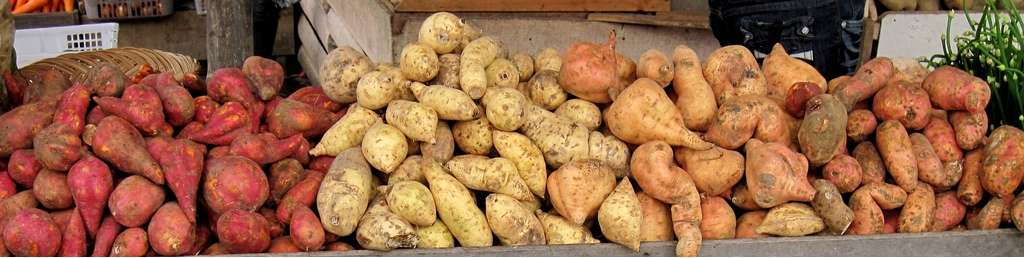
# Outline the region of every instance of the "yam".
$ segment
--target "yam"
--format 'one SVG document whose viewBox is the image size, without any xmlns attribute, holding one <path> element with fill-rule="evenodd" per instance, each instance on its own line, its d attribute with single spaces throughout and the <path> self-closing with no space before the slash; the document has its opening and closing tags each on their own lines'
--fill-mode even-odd
<svg viewBox="0 0 1024 258">
<path fill-rule="evenodd" d="M 686 148 L 675 148 L 675 159 L 682 169 L 688 172 L 698 190 L 702 193 L 708 196 L 718 196 L 728 191 L 741 180 L 744 174 L 744 156 L 737 151 L 727 150 L 716 146 L 711 149 L 703 151 L 697 151 Z"/>
<path fill-rule="evenodd" d="M 498 193 L 487 195 L 485 202 L 486 217 L 491 229 L 502 244 L 508 246 L 531 245 L 541 245 L 546 244 L 545 233 L 540 221 L 534 214 L 517 200 L 511 196 Z"/>
<path fill-rule="evenodd" d="M 761 225 L 756 230 L 757 233 L 794 237 L 795 236 L 804 236 L 816 233 L 825 229 L 824 221 L 818 216 L 810 206 L 802 203 L 795 202 L 793 203 L 786 203 L 770 209 Z"/>
<path fill-rule="evenodd" d="M 269 233 L 261 216 L 251 211 L 237 209 L 233 209 L 222 214 L 216 222 L 216 232 L 220 244 L 224 245 L 227 251 L 237 254 L 240 253 L 257 253 L 262 252 L 269 248 L 271 243 L 271 238 Z"/>
<path fill-rule="evenodd" d="M 365 54 L 349 46 L 340 46 L 330 51 L 324 61 L 320 65 L 318 74 L 326 94 L 331 100 L 344 104 L 355 103 L 357 100 L 356 92 L 358 83 L 363 75 L 373 71 L 373 63 Z"/>
<path fill-rule="evenodd" d="M 430 85 L 439 85 L 455 89 L 459 89 L 459 81 L 460 77 L 459 73 L 460 65 L 460 55 L 450 53 L 441 55 L 438 57 L 439 67 L 438 73 L 430 83 Z"/>
<path fill-rule="evenodd" d="M 767 81 L 764 75 L 761 71 L 752 53 L 746 48 L 740 45 L 730 45 L 717 49 L 708 56 L 704 65 L 703 73 L 714 93 L 717 103 L 723 103 L 734 97 L 749 95 L 759 95 L 763 96 L 768 94 L 768 88 Z"/>
<path fill-rule="evenodd" d="M 682 116 L 674 107 L 671 101 L 662 89 L 653 80 L 641 78 L 625 89 L 608 108 L 604 116 L 609 128 L 614 135 L 626 142 L 634 144 L 640 144 L 655 140 L 662 140 L 674 146 L 682 146 L 697 150 L 703 150 L 710 149 L 713 145 L 703 140 L 699 135 L 684 127 Z"/>
<path fill-rule="evenodd" d="M 599 225 L 603 234 L 611 241 L 627 247 L 635 251 L 639 252 L 640 244 L 641 227 L 643 220 L 640 204 L 628 178 L 623 178 L 615 188 L 601 204 L 597 214 Z"/>
<path fill-rule="evenodd" d="M 348 236 L 354 232 L 359 221 L 359 217 L 365 212 L 371 197 L 376 193 L 372 186 L 372 177 L 370 167 L 365 160 L 359 147 L 353 147 L 341 152 L 335 159 L 330 168 L 325 175 L 318 192 L 316 202 L 322 225 L 328 232 L 340 236 Z"/>
<path fill-rule="evenodd" d="M 705 131 L 714 119 L 717 111 L 717 100 L 713 91 L 710 85 L 705 79 L 702 69 L 700 60 L 695 51 L 685 45 L 677 45 L 672 54 L 672 59 L 675 70 L 673 74 L 672 85 L 674 91 L 678 97 L 675 103 L 678 110 L 682 116 L 685 124 L 690 130 L 697 131 Z"/>
</svg>

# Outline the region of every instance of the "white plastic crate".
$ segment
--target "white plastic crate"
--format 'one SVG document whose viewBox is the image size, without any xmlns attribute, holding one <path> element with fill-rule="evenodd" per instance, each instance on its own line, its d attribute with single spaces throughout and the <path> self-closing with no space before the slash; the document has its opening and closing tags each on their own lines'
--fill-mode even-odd
<svg viewBox="0 0 1024 258">
<path fill-rule="evenodd" d="M 15 30 L 14 45 L 17 55 L 17 67 L 23 67 L 40 60 L 58 56 L 65 53 L 78 52 L 116 48 L 119 24 L 115 23 L 101 23 L 97 24 L 91 24 L 44 28 Z"/>
</svg>

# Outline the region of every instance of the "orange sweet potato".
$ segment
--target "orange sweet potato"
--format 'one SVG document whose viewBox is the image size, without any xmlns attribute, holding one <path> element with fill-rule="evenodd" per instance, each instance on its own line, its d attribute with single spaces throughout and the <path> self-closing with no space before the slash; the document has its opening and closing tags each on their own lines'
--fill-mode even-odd
<svg viewBox="0 0 1024 258">
<path fill-rule="evenodd" d="M 743 213 L 737 220 L 736 238 L 759 238 L 768 237 L 768 235 L 756 232 L 756 228 L 761 225 L 767 214 L 766 210 L 758 210 L 756 211 L 751 211 Z"/>
<path fill-rule="evenodd" d="M 618 64 L 628 62 L 615 52 L 615 34 L 612 30 L 606 44 L 600 45 L 589 42 L 576 42 L 571 45 L 564 56 L 557 82 L 569 93 L 582 99 L 596 103 L 607 103 L 611 101 L 608 90 L 613 87 L 621 87 L 632 82 L 621 77 L 619 73 L 629 73 L 628 65 L 624 67 Z M 468 60 L 462 60 L 463 67 L 467 64 Z"/>
<path fill-rule="evenodd" d="M 941 162 L 949 162 L 959 160 L 963 158 L 963 153 L 961 149 L 957 144 L 954 129 L 946 119 L 937 117 L 932 117 L 930 122 L 925 128 L 923 132 L 931 144 Z"/>
<path fill-rule="evenodd" d="M 630 162 L 631 170 L 637 182 L 646 194 L 658 200 L 669 204 L 675 234 L 677 239 L 676 254 L 694 256 L 699 252 L 699 248 L 702 241 L 700 227 L 701 220 L 700 203 L 700 196 L 696 187 L 685 171 L 674 164 L 672 148 L 664 141 L 652 141 L 642 145 L 635 150 Z"/>
<path fill-rule="evenodd" d="M 982 172 L 983 166 L 982 162 L 986 156 L 984 148 L 980 148 L 969 152 L 966 156 L 964 161 L 962 178 L 958 186 L 957 193 L 959 200 L 967 206 L 973 206 L 979 203 L 983 195 L 983 188 L 979 177 Z"/>
<path fill-rule="evenodd" d="M 170 124 L 174 126 L 182 126 L 193 120 L 196 112 L 195 101 L 187 89 L 181 86 L 174 78 L 173 73 L 160 73 L 147 76 L 147 79 L 152 78 L 153 82 L 151 86 L 160 98 L 165 116 Z"/>
<path fill-rule="evenodd" d="M 111 216 L 108 215 L 103 218 L 102 222 L 94 238 L 93 249 L 91 256 L 94 257 L 107 257 L 110 253 L 116 237 L 119 235 L 122 230 L 122 226 Z"/>
<path fill-rule="evenodd" d="M 178 256 L 187 254 L 192 248 L 195 243 L 195 226 L 188 219 L 185 213 L 180 207 L 177 202 L 168 202 L 161 207 L 153 216 L 147 228 L 148 236 L 152 250 L 158 254 L 164 256 Z"/>
<path fill-rule="evenodd" d="M 858 161 L 854 158 L 845 154 L 840 154 L 827 163 L 823 169 L 822 173 L 824 178 L 834 184 L 840 193 L 849 193 L 854 191 L 862 184 L 862 169 Z"/>
<path fill-rule="evenodd" d="M 674 146 L 683 146 L 697 150 L 708 150 L 713 145 L 705 141 L 697 134 L 691 131 L 686 127 L 682 116 L 657 82 L 642 77 L 626 88 L 606 110 L 604 117 L 608 127 L 614 135 L 628 143 L 639 144 L 655 140 L 664 141 Z"/>
<path fill-rule="evenodd" d="M 927 92 L 915 85 L 905 81 L 899 81 L 890 83 L 877 92 L 873 99 L 873 113 L 881 120 L 897 120 L 903 124 L 905 128 L 916 129 L 923 129 L 930 120 L 929 113 L 931 109 L 931 104 L 929 101 Z"/>
<path fill-rule="evenodd" d="M 885 219 L 882 210 L 886 210 L 898 208 L 903 206 L 907 199 L 907 193 L 900 186 L 889 184 L 876 182 L 872 182 L 864 185 L 853 194 L 850 199 L 849 204 L 854 213 L 854 219 L 847 232 L 853 235 L 858 235 L 877 234 L 883 232 L 885 225 Z"/>
<path fill-rule="evenodd" d="M 230 146 L 230 153 L 250 159 L 261 165 L 273 163 L 295 154 L 300 154 L 303 157 L 295 157 L 299 160 L 304 160 L 308 161 L 308 150 L 298 153 L 297 150 L 305 143 L 308 149 L 308 141 L 300 135 L 293 135 L 286 138 L 279 139 L 271 133 L 263 133 L 259 134 L 244 134 L 234 139 Z"/>
<path fill-rule="evenodd" d="M 104 97 L 116 97 L 121 96 L 124 90 L 130 82 L 123 71 L 114 64 L 104 62 L 95 65 L 88 73 L 88 75 L 85 80 L 85 83 L 93 94 Z"/>
<path fill-rule="evenodd" d="M 56 100 L 43 101 L 30 103 L 20 106 L 0 115 L 0 157 L 9 157 L 15 150 L 28 148 L 32 146 L 34 136 L 46 126 L 52 122 L 56 106 Z"/>
<path fill-rule="evenodd" d="M 34 180 L 38 173 L 43 168 L 36 158 L 33 150 L 29 149 L 27 150 L 23 149 L 12 152 L 8 161 L 8 171 L 12 179 L 21 186 L 31 188 L 33 185 Z"/>
<path fill-rule="evenodd" d="M 973 230 L 979 230 L 977 229 L 985 230 L 998 229 L 1001 223 L 1003 214 L 1008 209 L 1010 209 L 1009 205 L 1012 200 L 1004 199 L 997 197 L 992 197 L 984 207 L 977 211 L 977 214 L 972 217 L 968 215 L 967 222 L 967 228 Z"/>
<path fill-rule="evenodd" d="M 872 134 L 873 134 L 878 125 L 878 121 L 875 116 L 870 110 L 864 109 L 850 111 L 848 118 L 846 132 L 848 137 L 855 142 L 860 142 L 865 140 Z"/>
<path fill-rule="evenodd" d="M 270 246 L 267 251 L 269 253 L 295 253 L 302 252 L 302 249 L 295 245 L 293 241 L 291 236 L 283 236 L 272 239 Z"/>
<path fill-rule="evenodd" d="M 950 113 L 949 120 L 953 128 L 955 133 L 957 145 L 964 150 L 972 150 L 976 148 L 984 146 L 984 142 L 985 136 L 988 130 L 988 120 L 986 112 L 967 112 L 958 111 Z"/>
<path fill-rule="evenodd" d="M 778 143 L 764 143 L 759 140 L 753 139 L 746 144 L 745 150 L 747 155 L 746 164 L 746 182 L 755 202 L 762 208 L 770 208 L 791 201 L 811 201 L 816 191 L 807 180 L 808 162 L 805 157 Z"/>
<path fill-rule="evenodd" d="M 1013 201 L 1011 205 L 1010 210 L 1011 219 L 1014 224 L 1018 230 L 1024 229 L 1024 198 L 1019 194 Z"/>
<path fill-rule="evenodd" d="M 929 73 L 922 83 L 922 87 L 927 91 L 930 96 L 932 104 L 936 107 L 946 110 L 964 110 L 970 112 L 980 112 L 984 111 L 988 104 L 991 97 L 991 92 L 989 86 L 985 81 L 959 69 L 948 66 L 942 66 Z"/>
<path fill-rule="evenodd" d="M 768 96 L 781 100 L 786 100 L 790 95 L 786 94 L 796 85 L 803 82 L 809 82 L 818 88 L 817 92 L 823 92 L 822 87 L 827 86 L 827 80 L 810 64 L 790 56 L 782 44 L 776 43 L 773 47 L 769 55 L 763 61 L 763 69 L 768 85 Z"/>
<path fill-rule="evenodd" d="M 899 220 L 898 232 L 903 233 L 918 233 L 930 231 L 935 218 L 934 218 L 936 206 L 935 195 L 931 186 L 923 183 L 919 183 L 916 189 L 908 195 L 907 199 L 900 213 Z"/>
<path fill-rule="evenodd" d="M 736 217 L 732 209 L 724 199 L 720 197 L 710 197 L 702 200 L 701 205 L 702 218 L 700 226 L 702 235 L 702 239 L 714 240 L 721 239 L 731 239 L 736 237 L 736 232 L 737 224 Z"/>
<path fill-rule="evenodd" d="M 736 149 L 742 147 L 750 138 L 755 138 L 765 142 L 775 142 L 797 149 L 796 143 L 797 135 L 800 124 L 773 101 L 767 97 L 761 96 L 735 97 L 728 102 L 721 102 L 716 118 L 712 123 L 704 137 L 710 142 L 727 149 Z"/>
<path fill-rule="evenodd" d="M 845 150 L 847 136 L 846 131 L 848 115 L 842 103 L 831 94 L 823 94 L 814 97 L 806 102 L 806 114 L 800 125 L 797 136 L 801 151 L 806 157 L 811 167 L 820 167 L 831 161 L 834 157 Z"/>
<path fill-rule="evenodd" d="M 985 146 L 985 156 L 982 162 L 983 166 L 979 177 L 982 187 L 988 192 L 1003 199 L 1012 199 L 1014 193 L 1024 178 L 1024 147 L 1024 132 L 1015 127 L 1004 125 L 995 129 L 989 137 L 988 142 Z"/>
<path fill-rule="evenodd" d="M 730 201 L 738 208 L 746 210 L 758 210 L 762 208 L 754 201 L 753 196 L 745 182 L 741 181 L 731 191 Z"/>
<path fill-rule="evenodd" d="M 304 178 L 293 187 L 286 193 L 278 204 L 276 216 L 280 221 L 290 221 L 294 210 L 301 207 L 310 207 L 315 203 L 317 194 L 324 176 L 324 173 L 317 171 L 311 171 L 304 174 Z"/>
<path fill-rule="evenodd" d="M 283 85 L 284 75 L 283 67 L 276 61 L 258 56 L 250 56 L 243 61 L 242 69 L 243 73 L 249 78 L 251 90 L 262 100 L 268 100 L 277 94 Z"/>
<path fill-rule="evenodd" d="M 312 137 L 321 135 L 335 123 L 340 117 L 333 113 L 296 100 L 284 99 L 272 110 L 267 119 L 268 130 L 280 138 L 285 138 L 293 135 L 300 134 L 306 137 Z"/>
<path fill-rule="evenodd" d="M 725 46 L 709 54 L 704 65 L 703 73 L 715 94 L 717 103 L 723 103 L 734 97 L 748 95 L 766 95 L 768 91 L 767 81 L 752 53 L 746 48 L 740 45 Z"/>
<path fill-rule="evenodd" d="M 717 196 L 729 190 L 741 180 L 744 174 L 744 156 L 737 151 L 727 150 L 716 146 L 711 149 L 703 151 L 696 151 L 684 147 L 676 148 L 675 153 L 675 159 L 682 169 L 687 171 L 699 191 L 708 196 Z"/>
<path fill-rule="evenodd" d="M 222 68 L 213 72 L 209 77 L 206 90 L 208 95 L 215 101 L 224 104 L 228 102 L 237 102 L 243 105 L 251 116 L 248 119 L 251 132 L 255 132 L 260 123 L 260 116 L 264 111 L 265 105 L 254 95 L 249 81 L 245 74 L 241 69 L 235 68 Z"/>
<path fill-rule="evenodd" d="M 895 120 L 886 120 L 878 128 L 876 134 L 876 139 L 878 143 L 878 148 L 889 172 L 897 184 L 901 186 L 905 191 L 912 191 L 916 186 L 918 179 L 918 165 L 912 148 L 913 144 L 903 124 Z"/>
<path fill-rule="evenodd" d="M 886 172 L 884 163 L 877 149 L 873 143 L 869 141 L 864 141 L 857 145 L 852 152 L 852 156 L 857 160 L 860 165 L 862 174 L 862 183 L 880 182 L 884 182 Z"/>
<path fill-rule="evenodd" d="M 88 155 L 73 165 L 67 175 L 67 182 L 73 197 L 77 211 L 81 213 L 81 217 L 88 231 L 90 236 L 96 236 L 99 229 L 108 198 L 113 188 L 113 183 L 112 174 L 109 168 L 104 162 L 93 156 Z"/>
<path fill-rule="evenodd" d="M 547 187 L 552 205 L 558 212 L 575 225 L 582 225 L 586 220 L 595 218 L 602 202 L 612 191 L 615 185 L 615 177 L 610 168 L 601 162 L 594 160 L 581 160 L 569 162 L 550 174 L 547 179 Z"/>
<path fill-rule="evenodd" d="M 966 206 L 959 200 L 956 192 L 950 191 L 936 194 L 935 199 L 935 206 L 933 218 L 933 222 L 930 228 L 930 231 L 935 232 L 947 231 L 959 225 L 964 218 L 966 213 Z"/>
<path fill-rule="evenodd" d="M 84 257 L 87 253 L 87 231 L 82 219 L 81 215 L 78 209 L 74 209 L 70 217 L 70 221 L 63 233 L 61 241 L 61 248 L 58 254 L 63 257 Z"/>
<path fill-rule="evenodd" d="M 165 199 L 164 190 L 143 177 L 137 176 L 131 176 L 121 181 L 113 190 L 108 201 L 108 206 L 113 217 L 122 225 L 129 227 L 138 227 L 145 224 L 163 203 Z"/>
<path fill-rule="evenodd" d="M 77 161 L 81 158 L 82 144 L 81 138 L 75 133 L 74 129 L 65 124 L 54 123 L 48 126 L 35 135 L 33 142 L 34 152 L 36 157 L 41 165 L 47 169 L 57 171 L 66 171 Z"/>
<path fill-rule="evenodd" d="M 291 219 L 289 224 L 290 230 L 290 234 L 294 243 L 303 250 L 308 251 L 315 251 L 320 249 L 323 245 L 325 241 L 325 233 L 318 217 L 307 207 L 299 207 L 294 210 L 294 214 Z"/>
<path fill-rule="evenodd" d="M 327 96 L 322 87 L 318 86 L 309 86 L 298 89 L 287 98 L 302 102 L 317 108 L 323 109 L 332 112 L 337 112 L 342 111 L 343 106 L 341 103 L 335 102 Z M 271 109 L 269 103 L 266 109 Z"/>
<path fill-rule="evenodd" d="M 829 90 L 829 92 L 835 95 L 842 103 L 846 105 L 847 110 L 852 110 L 854 105 L 857 103 L 870 98 L 883 88 L 895 72 L 892 61 L 888 58 L 883 57 L 870 60 L 862 65 L 853 76 L 846 80 L 837 83 L 835 90 Z"/>
<path fill-rule="evenodd" d="M 932 145 L 926 136 L 920 133 L 915 133 L 911 135 L 912 147 L 918 164 L 919 172 L 919 179 L 923 182 L 927 183 L 938 189 L 943 190 L 948 189 L 956 185 L 959 181 L 963 171 L 959 169 L 947 169 L 941 162 Z"/>
<path fill-rule="evenodd" d="M 206 146 L 184 139 L 173 139 L 166 137 L 155 137 L 147 140 L 147 149 L 161 166 L 165 174 L 167 183 L 183 211 L 190 222 L 196 222 L 196 199 L 203 170 L 206 151 Z"/>
<path fill-rule="evenodd" d="M 16 256 L 56 256 L 61 246 L 61 231 L 46 212 L 33 208 L 18 211 L 7 223 L 3 230 L 3 241 L 6 249 Z"/>
<path fill-rule="evenodd" d="M 270 235 L 261 216 L 253 212 L 239 209 L 233 209 L 221 215 L 217 222 L 216 232 L 219 241 L 230 253 L 257 253 L 262 252 L 269 248 L 271 241 Z"/>
<path fill-rule="evenodd" d="M 116 116 L 110 116 L 103 119 L 97 127 L 93 140 L 92 149 L 98 157 L 108 162 L 121 171 L 132 174 L 144 176 L 156 184 L 164 184 L 165 180 L 163 171 L 153 157 L 147 152 L 144 140 L 137 130 L 125 120 Z"/>
<path fill-rule="evenodd" d="M 156 135 L 165 124 L 165 118 L 162 103 L 160 98 L 156 91 L 151 87 L 143 85 L 132 85 L 125 89 L 124 93 L 121 98 L 109 97 L 95 97 L 94 100 L 101 109 L 106 113 L 123 118 L 147 135 Z"/>
<path fill-rule="evenodd" d="M 62 124 L 70 128 L 75 135 L 80 135 L 84 129 L 86 116 L 90 102 L 90 92 L 86 89 L 84 85 L 77 84 L 70 88 L 63 93 L 57 107 L 53 120 L 53 124 Z"/>
<path fill-rule="evenodd" d="M 239 209 L 249 211 L 254 211 L 263 205 L 269 194 L 269 185 L 265 174 L 256 163 L 241 156 L 227 156 L 206 161 L 205 180 L 203 191 L 204 199 L 213 212 L 220 214 L 232 209 Z"/>
<path fill-rule="evenodd" d="M 110 256 L 115 257 L 138 257 L 145 256 L 149 248 L 149 240 L 145 231 L 142 228 L 135 227 L 126 229 L 119 234 L 114 241 L 110 251 Z"/>
<path fill-rule="evenodd" d="M 642 213 L 641 235 L 640 236 L 642 242 L 663 241 L 670 241 L 674 239 L 670 214 L 670 211 L 666 205 L 642 192 L 636 192 L 639 201 Z"/>
<path fill-rule="evenodd" d="M 68 186 L 66 175 L 61 173 L 42 168 L 37 176 L 33 185 L 33 192 L 38 202 L 48 209 L 64 209 L 71 208 L 74 202 L 70 188 Z"/>
</svg>

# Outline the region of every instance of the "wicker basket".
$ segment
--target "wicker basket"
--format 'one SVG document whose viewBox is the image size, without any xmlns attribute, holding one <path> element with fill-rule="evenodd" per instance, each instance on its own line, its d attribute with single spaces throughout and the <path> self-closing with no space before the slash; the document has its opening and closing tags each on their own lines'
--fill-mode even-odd
<svg viewBox="0 0 1024 258">
<path fill-rule="evenodd" d="M 152 69 L 153 73 L 166 72 L 174 73 L 175 78 L 180 79 L 187 75 L 195 75 L 200 71 L 200 66 L 196 59 L 185 55 L 151 49 L 127 47 L 129 48 L 117 48 L 105 50 L 64 54 L 59 56 L 38 61 L 19 70 L 24 73 L 34 73 L 53 68 L 63 73 L 73 82 L 82 82 L 94 65 L 101 63 L 110 63 L 120 67 L 130 79 L 144 69 Z"/>
</svg>

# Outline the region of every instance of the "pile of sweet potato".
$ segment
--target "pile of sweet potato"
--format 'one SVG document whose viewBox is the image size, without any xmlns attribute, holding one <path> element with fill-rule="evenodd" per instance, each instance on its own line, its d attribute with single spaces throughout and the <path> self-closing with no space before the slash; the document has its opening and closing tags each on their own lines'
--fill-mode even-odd
<svg viewBox="0 0 1024 258">
<path fill-rule="evenodd" d="M 723 47 L 703 60 L 683 44 L 669 54 L 648 50 L 636 62 L 615 51 L 614 37 L 604 44 L 578 42 L 563 55 L 549 48 L 534 55 L 509 52 L 498 38 L 486 36 L 451 13 L 435 13 L 422 24 L 417 42 L 404 46 L 397 64 L 375 63 L 351 46 L 333 49 L 320 68 L 322 86 L 302 87 L 289 94 L 282 94 L 283 69 L 274 61 L 251 56 L 242 67 L 214 70 L 205 81 L 163 73 L 126 76 L 113 65 L 97 65 L 87 78 L 73 84 L 57 71 L 9 76 L 7 87 L 20 105 L 0 117 L 0 254 L 23 256 L 129 256 L 371 250 L 561 244 L 616 243 L 637 251 L 643 241 L 677 241 L 677 255 L 696 256 L 703 240 L 784 236 L 876 234 L 998 228 L 1011 223 L 1024 229 L 1024 199 L 1016 196 L 1024 174 L 1024 130 L 1005 126 L 989 130 L 985 109 L 990 99 L 988 84 L 949 66 L 929 71 L 917 64 L 880 58 L 867 62 L 853 75 L 827 81 L 808 64 L 788 56 L 780 45 L 759 65 L 748 49 L 738 46 Z"/>
</svg>

